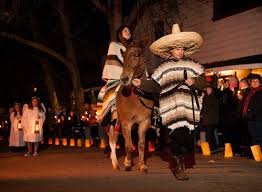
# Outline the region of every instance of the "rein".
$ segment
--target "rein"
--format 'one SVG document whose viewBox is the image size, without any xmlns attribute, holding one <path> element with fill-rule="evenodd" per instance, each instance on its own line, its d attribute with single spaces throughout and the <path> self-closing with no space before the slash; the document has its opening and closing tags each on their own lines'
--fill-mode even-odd
<svg viewBox="0 0 262 192">
<path fill-rule="evenodd" d="M 149 110 L 154 111 L 154 107 L 150 107 L 146 105 L 142 99 L 143 98 L 151 100 L 155 99 L 154 98 L 152 95 L 139 88 L 140 87 L 133 86 L 134 88 L 134 92 L 138 95 L 138 99 L 142 105 L 148 109 L 151 109 Z M 143 71 L 142 69 L 142 73 L 135 78 L 141 79 L 141 78 L 146 71 L 146 67 L 145 66 Z"/>
<path fill-rule="evenodd" d="M 141 104 L 148 109 L 150 109 L 152 112 L 154 110 L 153 106 L 152 108 L 146 105 L 143 101 L 141 96 L 138 96 L 138 98 Z"/>
<path fill-rule="evenodd" d="M 150 109 L 152 111 L 155 109 L 153 108 L 152 108 L 146 105 L 142 99 L 143 98 L 151 100 L 153 100 L 153 96 L 147 93 L 138 87 L 133 86 L 134 88 L 134 92 L 138 95 L 138 99 L 142 105 L 148 109 Z M 136 78 L 140 79 L 141 79 L 141 78 L 143 75 L 145 71 L 145 69 L 144 69 L 141 74 Z"/>
<path fill-rule="evenodd" d="M 147 93 L 141 89 L 137 87 L 134 88 L 136 94 L 137 92 L 138 98 L 138 99 L 142 105 L 148 109 L 150 109 L 152 112 L 154 109 L 154 107 L 150 107 L 146 105 L 142 99 L 143 98 L 151 100 L 153 100 L 153 96 Z"/>
</svg>

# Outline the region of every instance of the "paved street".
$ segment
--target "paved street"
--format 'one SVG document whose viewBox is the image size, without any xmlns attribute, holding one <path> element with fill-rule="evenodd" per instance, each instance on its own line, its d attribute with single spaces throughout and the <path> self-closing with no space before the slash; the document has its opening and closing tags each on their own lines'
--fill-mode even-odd
<svg viewBox="0 0 262 192">
<path fill-rule="evenodd" d="M 58 192 L 103 191 L 126 191 L 159 191 L 163 192 L 168 191 L 210 191 L 214 192 L 241 191 L 261 191 L 262 187 L 262 164 L 254 161 L 242 158 L 224 159 L 222 153 L 211 157 L 215 162 L 208 162 L 210 157 L 206 158 L 200 154 L 196 154 L 197 164 L 195 168 L 187 171 L 190 176 L 190 181 L 179 181 L 175 179 L 168 169 L 168 164 L 160 159 L 158 155 L 154 154 L 148 157 L 147 163 L 149 170 L 149 175 L 142 175 L 137 169 L 137 157 L 135 157 L 133 171 L 129 172 L 124 171 L 123 163 L 124 157 L 120 157 L 120 171 L 112 171 L 110 159 L 105 157 L 102 151 L 98 148 L 85 149 L 85 148 L 55 147 L 52 146 L 45 150 L 42 150 L 39 157 L 24 157 L 22 152 L 15 153 L 2 150 L 0 154 L 0 191 L 5 192 L 20 191 L 18 192 L 43 191 Z"/>
</svg>

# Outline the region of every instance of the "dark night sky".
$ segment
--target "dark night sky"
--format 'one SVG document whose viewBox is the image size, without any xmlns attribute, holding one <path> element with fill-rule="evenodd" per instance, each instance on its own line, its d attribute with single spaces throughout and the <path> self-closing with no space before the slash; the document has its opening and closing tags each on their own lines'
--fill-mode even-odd
<svg viewBox="0 0 262 192">
<path fill-rule="evenodd" d="M 49 63 L 51 67 L 51 73 L 54 78 L 56 88 L 63 102 L 67 102 L 65 96 L 69 97 L 69 93 L 71 88 L 71 83 L 69 78 L 68 71 L 60 62 L 46 55 L 27 46 L 19 44 L 10 40 L 0 38 L 1 75 L 0 76 L 0 103 L 9 106 L 15 101 L 27 101 L 32 95 L 33 85 L 37 86 L 43 99 L 47 99 L 47 91 L 44 80 L 44 76 L 42 68 L 38 61 L 39 57 L 49 58 Z M 109 34 L 107 22 L 107 18 L 96 9 L 86 2 L 86 1 L 69 1 L 66 5 L 68 15 L 70 19 L 71 31 L 73 35 L 74 47 L 75 48 L 83 87 L 86 88 L 93 86 L 101 85 L 101 73 L 103 61 L 106 54 L 109 42 Z M 37 41 L 48 46 L 63 55 L 65 48 L 64 49 L 63 35 L 61 31 L 61 25 L 57 15 L 48 3 L 43 3 L 34 8 L 34 5 L 28 4 L 21 8 L 11 26 L 1 21 L 0 25 L 3 31 L 7 31 L 18 35 L 26 39 L 32 40 L 33 36 L 31 23 L 29 21 L 32 14 L 37 19 Z M 127 15 L 132 5 L 132 1 L 124 1 L 123 8 L 123 16 Z"/>
</svg>

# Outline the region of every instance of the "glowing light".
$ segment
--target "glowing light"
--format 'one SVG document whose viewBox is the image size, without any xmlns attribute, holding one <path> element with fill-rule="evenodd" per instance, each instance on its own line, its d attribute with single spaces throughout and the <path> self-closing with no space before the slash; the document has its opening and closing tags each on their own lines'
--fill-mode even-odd
<svg viewBox="0 0 262 192">
<path fill-rule="evenodd" d="M 220 71 L 220 75 L 223 76 L 227 76 L 236 74 L 235 73 L 235 71 L 233 70 L 226 70 L 224 71 Z"/>
<path fill-rule="evenodd" d="M 39 133 L 40 129 L 39 125 L 39 121 L 36 121 L 35 124 L 35 133 Z"/>
<path fill-rule="evenodd" d="M 20 132 L 22 129 L 21 120 L 19 120 L 17 124 L 17 127 Z"/>
</svg>

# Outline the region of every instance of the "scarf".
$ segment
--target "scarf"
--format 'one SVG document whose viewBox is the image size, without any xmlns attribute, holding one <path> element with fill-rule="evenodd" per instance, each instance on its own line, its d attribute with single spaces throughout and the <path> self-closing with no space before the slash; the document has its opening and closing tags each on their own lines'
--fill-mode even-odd
<svg viewBox="0 0 262 192">
<path fill-rule="evenodd" d="M 250 91 L 247 96 L 244 102 L 243 111 L 242 111 L 244 116 L 248 115 L 247 114 L 247 111 L 251 97 L 255 95 L 256 92 L 262 90 L 262 86 L 260 86 L 256 88 L 251 88 Z"/>
</svg>

